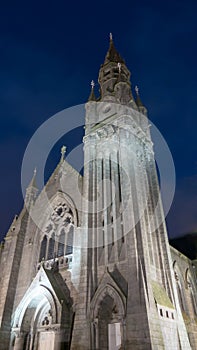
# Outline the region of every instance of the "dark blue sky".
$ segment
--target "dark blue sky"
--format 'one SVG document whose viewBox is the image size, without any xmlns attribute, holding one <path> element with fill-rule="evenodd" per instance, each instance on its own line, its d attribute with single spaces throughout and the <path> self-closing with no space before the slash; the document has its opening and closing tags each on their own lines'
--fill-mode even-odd
<svg viewBox="0 0 197 350">
<path fill-rule="evenodd" d="M 181 0 L 165 1 L 130 1 L 117 2 L 113 1 L 85 2 L 63 1 L 51 2 L 23 1 L 1 3 L 0 18 L 0 111 L 1 117 L 0 140 L 1 151 L 0 156 L 1 171 L 0 223 L 0 236 L 5 234 L 15 214 L 20 212 L 22 205 L 22 197 L 20 185 L 21 164 L 24 152 L 29 140 L 38 127 L 55 113 L 67 107 L 86 102 L 90 89 L 89 85 L 92 78 L 97 82 L 98 71 L 108 48 L 108 32 L 113 32 L 115 45 L 125 60 L 132 74 L 131 78 L 132 86 L 139 85 L 142 99 L 148 110 L 150 119 L 159 129 L 165 138 L 172 153 L 176 169 L 177 181 L 176 195 L 168 219 L 169 232 L 171 237 L 197 229 L 197 161 L 196 157 L 197 145 L 196 139 L 197 121 L 196 105 L 197 81 L 197 49 L 196 45 L 197 31 L 197 2 L 190 0 L 186 2 Z M 59 159 L 59 153 L 53 155 L 48 168 L 52 171 Z"/>
</svg>

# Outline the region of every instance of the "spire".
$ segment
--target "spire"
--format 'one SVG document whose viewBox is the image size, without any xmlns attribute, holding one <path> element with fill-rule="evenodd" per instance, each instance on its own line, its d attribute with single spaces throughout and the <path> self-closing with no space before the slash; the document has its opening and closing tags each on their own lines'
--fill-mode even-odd
<svg viewBox="0 0 197 350">
<path fill-rule="evenodd" d="M 89 96 L 88 101 L 96 101 L 96 97 L 94 91 L 95 83 L 92 79 L 91 84 L 91 91 Z"/>
<path fill-rule="evenodd" d="M 141 101 L 139 93 L 139 89 L 138 86 L 135 86 L 136 98 L 136 103 L 138 107 L 143 107 L 143 105 Z"/>
<path fill-rule="evenodd" d="M 33 176 L 26 190 L 25 203 L 26 206 L 29 210 L 31 203 L 34 203 L 38 192 L 38 188 L 36 184 L 36 174 L 37 172 L 35 167 L 34 171 Z"/>
<path fill-rule="evenodd" d="M 131 90 L 130 73 L 124 61 L 116 49 L 114 45 L 112 34 L 110 32 L 110 42 L 108 51 L 106 55 L 104 63 L 101 67 L 99 73 L 99 80 L 101 96 L 101 101 L 110 101 L 114 102 L 128 105 L 137 110 L 137 107 L 133 98 Z"/>
<path fill-rule="evenodd" d="M 37 170 L 35 167 L 33 174 L 33 176 L 29 184 L 27 189 L 32 187 L 37 189 L 36 180 L 36 176 Z"/>
<path fill-rule="evenodd" d="M 147 112 L 147 111 L 141 100 L 139 93 L 139 89 L 138 86 L 135 86 L 136 98 L 136 100 L 135 101 L 138 108 L 140 112 L 142 112 L 144 114 L 148 113 Z"/>
<path fill-rule="evenodd" d="M 105 58 L 104 65 L 110 62 L 121 63 L 125 63 L 124 61 L 116 49 L 114 45 L 112 34 L 111 32 L 110 35 L 110 42 L 108 51 Z"/>
<path fill-rule="evenodd" d="M 66 146 L 63 145 L 61 149 L 61 157 L 60 162 L 63 162 L 65 157 L 66 150 Z"/>
</svg>

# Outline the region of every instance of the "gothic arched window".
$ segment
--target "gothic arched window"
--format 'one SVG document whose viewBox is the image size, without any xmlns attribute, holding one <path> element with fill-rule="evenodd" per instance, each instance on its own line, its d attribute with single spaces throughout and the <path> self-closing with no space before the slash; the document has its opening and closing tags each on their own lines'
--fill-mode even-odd
<svg viewBox="0 0 197 350">
<path fill-rule="evenodd" d="M 45 260 L 46 256 L 47 240 L 46 234 L 43 238 L 42 242 L 41 243 L 40 251 L 39 262 L 42 262 L 40 261 Z"/>
<path fill-rule="evenodd" d="M 67 235 L 67 240 L 66 251 L 66 255 L 72 254 L 73 252 L 73 234 L 74 228 L 71 224 L 69 231 Z"/>
<path fill-rule="evenodd" d="M 54 257 L 54 253 L 55 243 L 55 239 L 54 232 L 49 240 L 48 253 L 48 258 L 47 256 L 48 260 L 55 258 Z"/>
<path fill-rule="evenodd" d="M 179 303 L 182 311 L 186 310 L 185 309 L 183 299 L 181 288 L 180 284 L 178 282 L 177 284 L 177 288 Z"/>
<path fill-rule="evenodd" d="M 178 266 L 176 262 L 177 261 L 174 261 L 173 266 L 175 278 L 176 282 L 178 298 L 179 299 L 179 303 L 181 310 L 186 312 L 187 310 L 186 301 L 185 303 L 186 298 L 185 300 L 184 282 L 182 278 L 182 276 Z"/>
<path fill-rule="evenodd" d="M 58 246 L 57 254 L 58 258 L 59 256 L 63 256 L 64 255 L 65 239 L 65 233 L 64 229 L 62 229 L 59 237 Z"/>
<path fill-rule="evenodd" d="M 197 315 L 197 306 L 195 298 L 192 289 L 190 293 L 193 309 L 195 315 Z"/>
</svg>

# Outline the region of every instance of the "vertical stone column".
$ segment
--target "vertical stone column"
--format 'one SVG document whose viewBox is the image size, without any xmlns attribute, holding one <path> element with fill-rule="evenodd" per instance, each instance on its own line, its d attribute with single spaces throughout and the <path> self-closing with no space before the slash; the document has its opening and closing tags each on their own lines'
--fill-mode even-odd
<svg viewBox="0 0 197 350">
<path fill-rule="evenodd" d="M 21 258 L 24 245 L 24 241 L 29 217 L 27 212 L 24 207 L 21 213 L 15 224 L 15 230 L 12 232 L 11 227 L 5 239 L 5 245 L 1 257 L 2 278 L 2 282 L 0 286 L 0 316 L 1 314 L 0 322 L 1 320 L 0 329 L 0 343 L 2 347 L 2 350 L 7 350 L 9 346 L 10 338 L 11 335 L 10 332 L 11 319 L 13 311 L 16 294 L 16 285 L 19 275 L 19 271 L 21 262 Z"/>
<path fill-rule="evenodd" d="M 12 346 L 10 349 L 16 350 L 20 350 L 23 349 L 24 341 L 24 335 L 19 333 L 15 335 L 14 341 L 14 345 L 13 349 Z"/>
<path fill-rule="evenodd" d="M 89 233 L 88 229 L 90 226 L 90 231 L 92 234 L 92 207 L 91 209 L 92 183 L 93 180 L 92 175 L 92 162 L 91 162 L 94 158 L 94 138 L 89 138 L 84 140 L 84 172 L 83 195 L 83 204 L 82 208 L 83 214 L 82 219 L 82 227 L 80 231 L 81 249 L 80 274 L 79 286 L 75 310 L 76 310 L 72 335 L 71 348 L 73 350 L 91 350 L 90 339 L 91 330 L 90 321 L 88 318 L 88 307 L 90 302 L 92 283 L 92 249 L 93 241 L 93 237 Z"/>
</svg>

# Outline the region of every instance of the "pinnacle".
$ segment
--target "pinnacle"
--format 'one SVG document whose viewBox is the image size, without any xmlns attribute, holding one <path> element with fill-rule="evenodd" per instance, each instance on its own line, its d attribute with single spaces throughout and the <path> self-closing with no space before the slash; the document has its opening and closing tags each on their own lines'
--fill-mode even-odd
<svg viewBox="0 0 197 350">
<path fill-rule="evenodd" d="M 91 91 L 89 96 L 88 101 L 96 101 L 96 97 L 94 92 L 94 88 L 95 84 L 93 80 L 91 82 Z"/>
<path fill-rule="evenodd" d="M 33 176 L 28 186 L 28 188 L 32 187 L 37 188 L 36 181 L 36 172 L 37 172 L 35 167 L 34 171 Z"/>
<path fill-rule="evenodd" d="M 138 86 L 135 86 L 136 98 L 136 103 L 138 107 L 144 107 L 139 94 L 139 90 Z"/>
<path fill-rule="evenodd" d="M 64 160 L 67 147 L 64 145 L 63 145 L 61 149 L 61 157 L 60 162 L 63 162 Z"/>
</svg>

